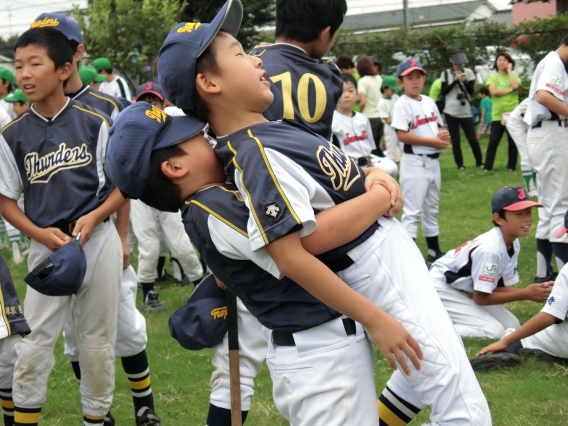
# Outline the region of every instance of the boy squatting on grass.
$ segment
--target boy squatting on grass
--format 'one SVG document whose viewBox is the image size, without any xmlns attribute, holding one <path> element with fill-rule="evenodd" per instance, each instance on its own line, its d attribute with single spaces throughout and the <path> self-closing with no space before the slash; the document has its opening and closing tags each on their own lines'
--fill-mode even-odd
<svg viewBox="0 0 568 426">
<path fill-rule="evenodd" d="M 346 281 L 369 299 L 360 299 L 324 264 L 301 248 L 300 237 L 311 233 L 314 228 L 314 210 L 323 210 L 359 195 L 364 191 L 362 172 L 351 160 L 321 137 L 287 122 L 268 122 L 261 114 L 273 99 L 260 59 L 246 55 L 234 37 L 240 25 L 234 10 L 241 3 L 228 1 L 211 25 L 196 23 L 180 23 L 172 30 L 161 49 L 158 59 L 162 85 L 166 93 L 168 81 L 183 80 L 184 91 L 177 96 L 208 120 L 216 134 L 228 136 L 219 137 L 216 152 L 223 159 L 229 179 L 234 180 L 250 211 L 247 230 L 253 252 L 265 246 L 282 273 L 306 288 L 323 302 L 367 326 L 367 330 L 389 360 L 393 353 L 381 343 L 391 338 L 375 329 L 376 315 L 385 315 L 379 305 L 406 325 L 422 345 L 425 360 L 419 372 L 414 365 L 410 377 L 396 370 L 387 386 L 415 407 L 432 406 L 432 421 L 453 424 L 491 424 L 487 403 L 476 380 L 461 343 L 433 287 L 428 285 L 429 277 L 424 261 L 414 242 L 395 219 L 382 218 L 352 243 L 322 257 Z M 287 389 L 284 379 L 273 374 L 276 389 Z M 276 357 L 285 347 L 275 346 Z M 177 172 L 170 175 L 181 183 Z M 405 267 L 400 267 L 400 259 L 406 259 Z M 371 309 L 373 313 L 368 317 L 365 309 Z M 195 70 L 195 82 L 191 70 Z"/>
<path fill-rule="evenodd" d="M 13 399 L 15 407 L 15 425 L 37 425 L 42 407 L 46 399 L 48 377 L 54 365 L 53 348 L 62 330 L 68 311 L 72 309 L 80 349 L 79 360 L 82 376 L 80 388 L 85 425 L 101 425 L 111 405 L 114 386 L 115 348 L 119 291 L 122 272 L 122 256 L 118 232 L 107 218 L 126 202 L 118 190 L 113 188 L 102 171 L 110 118 L 85 105 L 64 97 L 64 82 L 70 77 L 73 55 L 67 37 L 56 29 L 44 27 L 27 30 L 17 41 L 15 47 L 15 64 L 18 83 L 33 106 L 1 131 L 0 142 L 0 213 L 14 226 L 32 239 L 28 263 L 30 271 L 51 253 L 69 242 L 80 232 L 87 263 L 86 277 L 71 307 L 71 297 L 48 297 L 27 286 L 24 308 L 30 327 L 35 331 L 18 344 L 18 356 L 15 367 Z M 25 215 L 19 208 L 16 201 L 23 192 L 25 197 Z M 62 153 L 60 162 L 47 160 L 56 158 L 57 151 Z"/>
<path fill-rule="evenodd" d="M 494 228 L 449 252 L 433 264 L 430 273 L 432 279 L 444 306 L 452 319 L 455 329 L 461 336 L 468 337 L 500 338 L 507 328 L 518 328 L 520 324 L 517 318 L 501 304 L 519 300 L 531 300 L 537 302 L 544 302 L 550 293 L 552 282 L 541 284 L 533 284 L 523 289 L 510 287 L 519 282 L 517 261 L 520 251 L 520 243 L 518 238 L 528 234 L 532 220 L 532 207 L 541 207 L 542 205 L 531 201 L 523 187 L 504 187 L 493 196 L 492 205 Z"/>
<path fill-rule="evenodd" d="M 108 170 L 112 180 L 126 193 L 163 210 L 176 210 L 183 206 L 183 216 L 186 230 L 217 277 L 233 291 L 260 322 L 280 336 L 292 336 L 299 349 L 311 348 L 315 353 L 302 358 L 301 363 L 313 364 L 314 368 L 302 375 L 300 385 L 296 374 L 290 385 L 295 387 L 295 396 L 311 402 L 312 410 L 292 406 L 286 401 L 279 403 L 285 395 L 275 398 L 277 407 L 295 425 L 378 424 L 378 417 L 373 375 L 372 351 L 361 327 L 357 326 L 347 343 L 339 313 L 327 307 L 290 280 L 282 276 L 264 249 L 252 252 L 245 229 L 249 213 L 235 187 L 222 184 L 226 178 L 221 164 L 211 148 L 200 135 L 191 137 L 206 125 L 193 117 L 166 117 L 148 104 L 141 102 L 124 110 L 112 128 L 108 154 Z M 349 202 L 357 203 L 347 210 L 348 202 L 318 214 L 318 230 L 302 240 L 303 244 L 319 253 L 354 239 L 390 207 L 388 194 L 378 185 L 368 184 L 372 190 Z M 248 326 L 240 330 L 243 418 L 249 408 L 253 390 L 253 381 L 264 360 L 268 347 L 260 328 L 240 305 L 239 322 Z M 227 355 L 227 348 L 219 344 L 213 361 L 217 368 L 212 380 L 213 391 L 207 425 L 214 426 L 230 424 L 229 400 L 223 404 L 223 389 L 227 393 L 228 371 L 222 371 L 222 357 Z M 183 168 L 188 175 L 181 185 L 169 179 L 171 167 L 177 170 Z M 334 210 L 344 213 L 326 224 Z M 342 359 L 334 368 L 330 362 L 330 356 Z M 149 164 L 135 175 L 131 172 L 141 164 Z M 293 366 L 298 354 L 286 357 Z M 357 224 L 346 229 L 337 223 Z M 274 355 L 268 355 L 268 366 L 272 366 Z M 145 151 L 138 153 L 133 151 L 133 146 Z M 375 169 L 368 169 L 370 180 Z M 264 347 L 259 356 L 256 346 Z M 296 347 L 289 347 L 289 351 L 296 352 Z M 326 381 L 324 385 L 316 386 L 322 380 Z M 401 208 L 399 203 L 392 214 Z M 289 406 L 288 410 L 282 408 L 282 404 Z M 161 123 L 149 116 L 165 121 Z"/>
</svg>

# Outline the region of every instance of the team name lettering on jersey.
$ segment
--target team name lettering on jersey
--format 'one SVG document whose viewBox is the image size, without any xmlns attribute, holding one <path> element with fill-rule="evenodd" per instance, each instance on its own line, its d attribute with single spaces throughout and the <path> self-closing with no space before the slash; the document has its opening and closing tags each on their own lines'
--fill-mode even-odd
<svg viewBox="0 0 568 426">
<path fill-rule="evenodd" d="M 28 153 L 24 158 L 27 179 L 31 184 L 42 183 L 48 183 L 52 176 L 63 170 L 83 167 L 91 163 L 93 156 L 89 153 L 87 145 L 84 143 L 80 146 L 68 148 L 64 142 L 59 145 L 58 151 L 48 153 L 40 157 L 37 152 Z"/>
<path fill-rule="evenodd" d="M 160 109 L 153 105 L 152 104 L 152 109 L 145 112 L 145 115 L 150 118 L 155 120 L 159 123 L 161 124 L 166 121 L 167 115 Z"/>
<path fill-rule="evenodd" d="M 350 136 L 350 134 L 346 132 L 346 136 L 344 141 L 343 142 L 344 146 L 354 142 L 360 141 L 364 141 L 368 140 L 367 134 L 365 130 L 363 130 L 361 135 L 356 135 Z"/>
<path fill-rule="evenodd" d="M 211 315 L 213 318 L 214 319 L 226 319 L 228 313 L 227 308 L 228 307 L 223 307 L 219 308 L 216 308 L 211 311 Z"/>
<path fill-rule="evenodd" d="M 433 113 L 432 111 L 431 116 L 423 118 L 419 118 L 418 114 L 414 123 L 412 123 L 412 129 L 415 129 L 422 125 L 425 125 L 431 122 L 436 122 L 437 118 L 434 112 Z"/>
<path fill-rule="evenodd" d="M 190 23 L 186 23 L 183 27 L 178 28 L 177 32 L 180 33 L 185 33 L 183 32 L 190 33 L 191 33 L 199 28 L 203 24 L 199 23 L 189 22 Z"/>
<path fill-rule="evenodd" d="M 36 21 L 31 24 L 31 28 L 45 27 L 52 26 L 54 27 L 59 25 L 59 22 L 57 18 L 47 18 L 46 16 L 46 18 Z"/>
<path fill-rule="evenodd" d="M 328 148 L 320 146 L 316 154 L 321 170 L 328 176 L 330 177 L 333 188 L 336 191 L 342 188 L 345 192 L 349 189 L 356 180 L 360 178 L 359 170 L 353 162 L 351 158 L 345 155 L 336 147 L 330 143 Z"/>
</svg>

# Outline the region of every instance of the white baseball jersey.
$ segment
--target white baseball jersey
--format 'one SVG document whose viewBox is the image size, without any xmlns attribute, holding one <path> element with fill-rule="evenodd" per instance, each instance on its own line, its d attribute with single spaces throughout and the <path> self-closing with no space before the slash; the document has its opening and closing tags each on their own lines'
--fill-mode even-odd
<svg viewBox="0 0 568 426">
<path fill-rule="evenodd" d="M 427 96 L 421 95 L 421 100 L 416 100 L 411 98 L 406 95 L 402 95 L 396 103 L 392 112 L 392 122 L 391 126 L 396 130 L 409 131 L 418 136 L 429 138 L 433 138 L 438 137 L 439 131 L 439 126 L 443 125 L 440 113 L 434 101 Z M 430 146 L 423 146 L 404 144 L 403 153 L 426 154 L 433 154 L 443 152 Z"/>
<path fill-rule="evenodd" d="M 565 64 L 557 53 L 553 51 L 540 61 L 533 76 L 529 92 L 529 104 L 526 111 L 524 120 L 527 125 L 532 126 L 543 120 L 547 120 L 551 118 L 551 112 L 544 106 L 536 101 L 536 91 L 543 90 L 549 92 L 566 105 L 568 105 L 568 75 Z"/>
<path fill-rule="evenodd" d="M 384 124 L 387 125 L 384 121 L 385 118 L 392 118 L 392 111 L 396 102 L 400 99 L 399 95 L 394 94 L 389 98 L 382 97 L 378 104 L 379 116 L 383 121 Z"/>
<path fill-rule="evenodd" d="M 127 83 L 125 79 L 117 75 L 114 80 L 110 82 L 106 81 L 101 83 L 99 89 L 100 92 L 116 97 L 116 98 L 123 97 L 130 100 L 131 98 L 130 90 Z M 120 80 L 121 84 L 118 83 Z"/>
<path fill-rule="evenodd" d="M 433 264 L 432 269 L 438 269 L 446 278 L 446 282 L 456 289 L 471 293 L 475 290 L 486 293 L 492 293 L 497 286 L 510 286 L 519 282 L 518 269 L 518 257 L 520 250 L 520 244 L 517 238 L 513 241 L 511 253 L 506 246 L 500 228 L 496 226 L 491 230 L 460 246 L 449 252 Z"/>
<path fill-rule="evenodd" d="M 13 104 L 4 100 L 5 99 L 0 99 L 0 109 L 2 109 L 6 111 L 10 117 L 12 119 L 16 118 L 16 116 L 13 110 Z"/>
<path fill-rule="evenodd" d="M 563 267 L 560 272 L 557 278 L 547 301 L 541 311 L 555 317 L 564 322 L 565 328 L 564 327 L 565 336 L 564 340 L 568 345 L 568 322 L 564 321 L 568 318 L 568 267 Z"/>
<path fill-rule="evenodd" d="M 334 111 L 332 126 L 333 135 L 338 139 L 341 149 L 344 153 L 353 158 L 365 157 L 369 157 L 373 149 L 375 149 L 375 144 L 369 120 L 365 115 L 354 111 L 350 117 L 343 114 L 337 111 Z"/>
<path fill-rule="evenodd" d="M 7 111 L 0 107 L 0 129 L 2 128 L 12 121 L 12 119 L 8 113 Z"/>
</svg>

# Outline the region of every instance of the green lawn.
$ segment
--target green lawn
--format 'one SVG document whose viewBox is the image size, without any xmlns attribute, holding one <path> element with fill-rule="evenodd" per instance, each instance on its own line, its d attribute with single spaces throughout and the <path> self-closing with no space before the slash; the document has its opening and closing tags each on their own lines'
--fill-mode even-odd
<svg viewBox="0 0 568 426">
<path fill-rule="evenodd" d="M 157 411 L 166 426 L 204 425 L 208 408 L 209 380 L 212 369 L 210 362 L 213 350 L 190 352 L 183 349 L 170 337 L 167 322 L 170 315 L 185 302 L 192 288 L 177 288 L 168 285 L 160 294 L 160 299 L 167 311 L 163 313 L 146 314 L 149 339 L 147 351 L 150 359 L 152 384 Z M 530 360 L 514 371 L 477 374 L 490 405 L 495 425 L 568 425 L 568 370 L 565 366 L 545 364 Z M 443 182 L 439 220 L 441 231 L 440 241 L 443 250 L 449 250 L 491 228 L 491 195 L 503 185 L 523 185 L 520 170 L 512 174 L 506 170 L 506 139 L 499 150 L 493 172 L 485 173 L 473 167 L 475 163 L 467 142 L 461 138 L 467 170 L 457 171 L 450 149 L 441 158 Z M 41 425 L 80 425 L 82 415 L 78 388 L 69 364 L 63 355 L 61 338 L 55 349 L 57 362 L 49 381 L 48 399 L 42 411 Z M 256 395 L 246 425 L 288 425 L 274 407 L 271 397 L 271 380 L 265 367 L 256 381 Z M 134 424 L 132 404 L 127 380 L 118 361 L 116 379 L 116 389 L 112 411 L 119 425 Z M 529 285 L 535 272 L 535 217 L 530 236 L 521 241 L 523 249 L 519 259 L 520 286 Z M 539 304 L 528 302 L 516 302 L 507 306 L 524 322 L 541 309 Z M 389 366 L 377 352 L 375 373 L 378 393 L 382 390 L 390 374 Z M 25 289 L 24 279 L 26 266 L 10 264 L 19 295 L 23 300 Z M 472 355 L 489 341 L 465 340 L 468 355 Z M 418 425 L 427 421 L 428 415 L 424 412 L 411 424 Z M 419 245 L 425 254 L 424 238 L 419 238 Z M 487 139 L 482 140 L 484 154 Z M 9 252 L 4 251 L 4 258 L 10 258 Z"/>
</svg>

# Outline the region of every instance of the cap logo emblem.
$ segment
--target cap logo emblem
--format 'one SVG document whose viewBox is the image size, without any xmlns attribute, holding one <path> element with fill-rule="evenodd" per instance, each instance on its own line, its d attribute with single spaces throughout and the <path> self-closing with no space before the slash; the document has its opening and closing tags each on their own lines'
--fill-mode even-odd
<svg viewBox="0 0 568 426">
<path fill-rule="evenodd" d="M 185 33 L 183 32 L 190 33 L 191 33 L 199 28 L 202 24 L 200 23 L 188 22 L 182 27 L 178 28 L 177 32 L 180 33 Z"/>
<path fill-rule="evenodd" d="M 150 110 L 146 110 L 145 115 L 150 118 L 155 120 L 159 123 L 161 124 L 166 121 L 167 117 L 167 116 L 163 111 L 156 107 L 156 106 L 152 105 L 152 109 Z"/>
<path fill-rule="evenodd" d="M 153 84 L 152 82 L 148 82 L 145 87 L 145 90 L 152 90 L 153 88 Z"/>
<path fill-rule="evenodd" d="M 518 198 L 521 200 L 526 199 L 527 197 L 525 190 L 523 188 L 519 188 L 521 189 L 518 189 Z"/>
<path fill-rule="evenodd" d="M 410 65 L 411 67 L 415 67 L 416 65 L 416 61 L 413 59 L 410 60 Z"/>
<path fill-rule="evenodd" d="M 46 27 L 51 27 L 58 26 L 59 22 L 57 18 L 51 18 L 45 17 L 45 18 L 41 20 L 35 21 L 31 24 L 31 28 Z"/>
<path fill-rule="evenodd" d="M 228 312 L 226 305 L 225 307 L 216 308 L 211 311 L 211 316 L 212 316 L 214 320 L 219 319 L 226 319 Z"/>
</svg>

